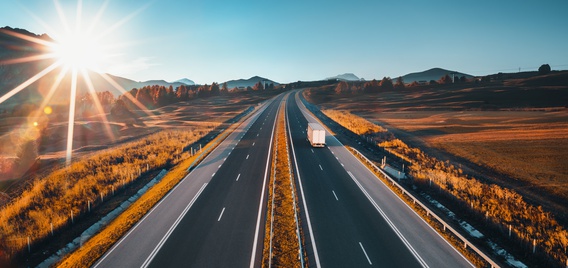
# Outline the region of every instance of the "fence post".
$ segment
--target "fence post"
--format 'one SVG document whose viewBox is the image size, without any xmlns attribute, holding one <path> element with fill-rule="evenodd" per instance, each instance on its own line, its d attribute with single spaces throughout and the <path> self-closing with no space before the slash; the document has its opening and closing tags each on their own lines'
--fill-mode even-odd
<svg viewBox="0 0 568 268">
<path fill-rule="evenodd" d="M 54 233 L 53 228 L 53 223 L 51 222 L 50 224 L 51 234 L 53 237 Z"/>
<path fill-rule="evenodd" d="M 30 238 L 28 235 L 27 240 L 28 252 L 31 252 Z"/>
<path fill-rule="evenodd" d="M 70 214 L 71 214 L 72 225 L 74 222 L 73 212 L 72 209 Z"/>
<path fill-rule="evenodd" d="M 91 207 L 90 200 L 88 200 L 88 212 L 91 212 Z"/>
<path fill-rule="evenodd" d="M 536 239 L 533 239 L 533 255 L 535 253 L 536 249 Z"/>
</svg>

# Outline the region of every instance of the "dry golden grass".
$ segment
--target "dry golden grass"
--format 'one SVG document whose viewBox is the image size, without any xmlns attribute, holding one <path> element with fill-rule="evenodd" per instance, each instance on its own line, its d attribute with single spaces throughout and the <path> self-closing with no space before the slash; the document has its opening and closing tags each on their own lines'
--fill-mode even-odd
<svg viewBox="0 0 568 268">
<path fill-rule="evenodd" d="M 566 258 L 565 250 L 568 246 L 568 233 L 565 228 L 558 224 L 550 212 L 544 211 L 542 207 L 532 205 L 523 200 L 522 196 L 515 191 L 496 185 L 485 184 L 478 180 L 462 175 L 462 171 L 447 163 L 427 155 L 417 148 L 410 147 L 399 139 L 385 141 L 378 145 L 411 163 L 410 168 L 410 174 L 414 179 L 414 185 L 426 189 L 430 187 L 430 183 L 459 201 L 463 208 L 479 215 L 484 215 L 497 228 L 503 229 L 510 226 L 517 239 L 523 243 L 529 243 L 534 240 L 544 252 L 554 259 L 560 262 Z M 518 149 L 513 146 L 512 150 Z"/>
<path fill-rule="evenodd" d="M 210 131 L 214 126 L 188 129 L 186 131 L 176 130 L 163 131 L 149 136 L 139 141 L 127 143 L 116 148 L 107 150 L 94 154 L 87 158 L 77 161 L 68 167 L 56 170 L 45 177 L 34 181 L 29 188 L 7 205 L 0 210 L 0 251 L 9 256 L 22 251 L 27 247 L 27 238 L 30 238 L 32 245 L 48 236 L 51 231 L 51 223 L 56 231 L 71 223 L 72 219 L 87 211 L 89 204 L 93 207 L 100 203 L 105 196 L 135 180 L 144 172 L 167 167 L 176 163 L 179 159 L 188 156 L 182 149 L 186 146 L 196 141 Z"/>
<path fill-rule="evenodd" d="M 206 154 L 192 156 L 187 158 L 170 170 L 164 178 L 150 189 L 113 221 L 100 232 L 86 242 L 83 246 L 67 256 L 56 265 L 59 267 L 88 267 L 92 265 L 119 239 L 135 224 L 164 196 L 187 175 L 187 170 L 194 161 L 201 161 L 209 152 L 226 138 L 227 134 L 233 131 L 234 128 L 244 120 L 243 118 L 240 122 L 234 124 L 222 134 L 206 145 L 203 149 Z"/>
<path fill-rule="evenodd" d="M 488 265 L 486 261 L 470 248 L 463 248 L 463 241 L 452 233 L 446 230 L 442 224 L 436 220 L 425 210 L 406 194 L 397 186 L 391 183 L 383 174 L 379 172 L 371 165 L 350 147 L 346 148 L 375 174 L 379 179 L 397 195 L 409 206 L 421 216 L 431 226 L 448 241 L 477 267 L 484 267 Z"/>
<path fill-rule="evenodd" d="M 344 127 L 359 135 L 364 135 L 373 134 L 379 132 L 385 132 L 386 130 L 381 127 L 366 120 L 357 116 L 355 116 L 348 111 L 342 110 L 341 111 L 328 109 L 321 111 L 328 117 L 342 125 Z"/>
<path fill-rule="evenodd" d="M 568 113 L 556 111 L 549 112 L 539 111 L 465 111 L 461 112 L 404 112 L 375 114 L 366 114 L 372 120 L 383 121 L 396 128 L 411 134 L 432 146 L 475 163 L 495 170 L 512 178 L 522 180 L 554 194 L 568 198 L 568 167 L 565 163 L 568 158 Z"/>
<path fill-rule="evenodd" d="M 98 151 L 111 148 L 146 136 L 164 130 L 173 130 L 222 124 L 240 113 L 245 109 L 271 97 L 280 92 L 281 91 L 248 92 L 236 94 L 231 94 L 181 102 L 151 110 L 149 115 L 141 111 L 133 111 L 140 117 L 134 118 L 113 117 L 107 112 L 109 127 L 112 137 L 108 135 L 107 128 L 101 115 L 95 115 L 84 117 L 77 115 L 74 130 L 73 155 L 74 161 Z M 44 176 L 51 170 L 65 160 L 67 132 L 67 108 L 54 110 L 55 112 L 45 117 L 45 123 L 41 123 L 42 131 L 32 125 L 28 117 L 5 115 L 0 121 L 0 195 L 3 190 L 10 196 L 18 196 L 24 189 L 24 185 L 34 176 Z M 40 158 L 38 169 L 31 173 L 33 175 L 20 178 L 21 172 L 11 171 L 9 167 L 13 166 L 15 157 L 21 144 L 31 139 L 36 140 L 38 147 L 37 154 Z M 0 207 L 5 204 L 0 197 Z M 23 167 L 24 171 L 30 167 Z"/>
<path fill-rule="evenodd" d="M 273 219 L 272 254 L 272 266 L 277 267 L 301 267 L 301 263 L 298 257 L 300 247 L 297 236 L 294 212 L 297 208 L 294 205 L 294 200 L 292 194 L 294 190 L 290 182 L 290 169 L 288 156 L 285 117 L 285 102 L 282 102 L 280 111 L 277 120 L 277 126 L 273 156 L 272 170 L 269 185 L 269 194 L 267 210 L 267 218 L 265 228 L 265 237 L 263 253 L 263 267 L 269 267 L 270 257 L 270 239 L 271 221 Z M 271 211 L 274 210 L 274 218 L 271 219 Z M 274 207 L 272 207 L 272 198 L 274 198 Z"/>
</svg>

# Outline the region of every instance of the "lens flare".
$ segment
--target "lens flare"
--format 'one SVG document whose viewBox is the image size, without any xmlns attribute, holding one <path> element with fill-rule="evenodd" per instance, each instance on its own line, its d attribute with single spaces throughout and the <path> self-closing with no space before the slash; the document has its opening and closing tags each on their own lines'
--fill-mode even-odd
<svg viewBox="0 0 568 268">
<path fill-rule="evenodd" d="M 114 80 L 109 76 L 101 72 L 99 65 L 112 54 L 105 50 L 113 46 L 104 46 L 105 41 L 110 43 L 105 37 L 131 19 L 142 10 L 148 7 L 149 3 L 110 26 L 98 32 L 95 29 L 102 15 L 108 4 L 108 0 L 103 3 L 90 25 L 83 26 L 83 5 L 81 0 L 77 0 L 75 21 L 69 20 L 59 2 L 55 0 L 54 4 L 61 23 L 64 28 L 63 32 L 52 31 L 51 27 L 36 17 L 40 24 L 50 30 L 55 41 L 50 41 L 16 32 L 1 29 L 0 32 L 41 46 L 44 53 L 37 55 L 28 55 L 15 59 L 0 60 L 0 65 L 15 64 L 49 61 L 45 68 L 8 92 L 0 97 L 0 104 L 12 97 L 47 75 L 58 69 L 59 73 L 54 78 L 53 84 L 49 89 L 40 106 L 32 116 L 28 118 L 29 122 L 25 129 L 21 129 L 18 137 L 27 136 L 32 139 L 38 139 L 41 131 L 47 127 L 48 121 L 46 116 L 54 112 L 52 107 L 48 105 L 60 85 L 63 85 L 64 77 L 71 75 L 70 85 L 63 87 L 68 91 L 69 101 L 66 152 L 66 164 L 71 165 L 75 119 L 78 91 L 79 76 L 83 78 L 94 101 L 95 107 L 101 116 L 107 134 L 111 140 L 115 140 L 104 110 L 98 99 L 94 86 L 90 79 L 88 70 L 93 71 L 99 75 L 112 86 L 127 97 L 143 111 L 150 116 L 151 113 Z"/>
</svg>

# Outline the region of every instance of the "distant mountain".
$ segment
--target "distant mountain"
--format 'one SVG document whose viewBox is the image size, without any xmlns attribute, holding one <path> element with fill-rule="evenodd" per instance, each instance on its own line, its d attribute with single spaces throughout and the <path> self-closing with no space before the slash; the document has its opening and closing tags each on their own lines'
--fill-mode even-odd
<svg viewBox="0 0 568 268">
<path fill-rule="evenodd" d="M 23 35 L 48 41 L 53 41 L 47 34 L 37 35 L 26 30 L 22 29 L 7 27 L 0 28 L 0 29 L 0 62 L 4 62 L 17 59 L 38 55 L 48 52 L 45 47 L 24 39 L 13 36 L 15 35 Z M 0 97 L 4 95 L 41 71 L 55 61 L 51 59 L 40 61 L 26 62 L 14 64 L 0 64 Z M 45 91 L 46 85 L 52 85 L 57 79 L 60 68 L 57 68 L 44 76 L 4 102 L 0 106 L 9 108 L 25 102 L 40 102 L 44 96 L 45 92 L 41 92 L 40 87 Z M 126 91 L 136 88 L 153 85 L 157 85 L 169 87 L 170 85 L 175 88 L 181 85 L 194 85 L 193 81 L 186 78 L 170 83 L 163 80 L 137 81 L 113 75 L 106 74 L 111 78 Z M 122 94 L 97 73 L 89 71 L 90 78 L 95 90 L 99 92 L 106 91 L 112 92 L 116 96 Z M 88 90 L 83 79 L 79 76 L 77 90 L 79 95 L 85 94 Z M 60 83 L 59 90 L 68 88 L 71 80 L 68 74 Z M 62 100 L 70 98 L 68 94 L 56 94 L 54 97 Z"/>
<path fill-rule="evenodd" d="M 257 76 L 255 76 L 248 79 L 242 79 L 226 81 L 227 85 L 229 89 L 237 87 L 237 88 L 242 87 L 248 87 L 248 86 L 252 87 L 257 83 L 260 81 L 266 84 L 268 84 L 273 83 L 275 86 L 280 84 L 269 79 Z M 222 82 L 221 85 L 223 84 Z"/>
<path fill-rule="evenodd" d="M 360 81 L 361 79 L 352 73 L 344 73 L 346 74 L 341 74 L 333 77 L 329 77 L 324 80 L 333 80 L 350 81 Z"/>
<path fill-rule="evenodd" d="M 118 84 L 128 91 L 134 88 L 141 88 L 145 86 L 149 86 L 156 85 L 168 87 L 171 85 L 174 89 L 182 85 L 188 85 L 188 84 L 176 81 L 171 83 L 167 82 L 164 80 L 135 81 L 130 79 L 118 76 L 107 74 L 110 77 Z M 91 72 L 90 76 L 97 91 L 109 91 L 116 95 L 120 95 L 123 94 L 118 92 L 104 80 L 100 76 L 95 73 Z"/>
<path fill-rule="evenodd" d="M 181 83 L 187 85 L 191 85 L 189 86 L 195 85 L 195 82 L 187 78 L 184 78 L 177 80 L 172 83 Z"/>
<path fill-rule="evenodd" d="M 402 76 L 404 83 L 411 83 L 415 81 L 424 81 L 428 82 L 432 80 L 438 80 L 442 77 L 446 75 L 446 74 L 452 76 L 453 73 L 457 77 L 464 76 L 469 79 L 473 78 L 473 76 L 468 74 L 463 73 L 444 69 L 440 68 L 433 68 L 422 72 L 418 72 L 407 74 Z"/>
</svg>

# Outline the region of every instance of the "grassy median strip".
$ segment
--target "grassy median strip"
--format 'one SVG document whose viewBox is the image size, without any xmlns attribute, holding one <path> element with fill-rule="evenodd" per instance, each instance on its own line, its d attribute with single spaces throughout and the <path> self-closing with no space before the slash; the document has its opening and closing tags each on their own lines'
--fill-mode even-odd
<svg viewBox="0 0 568 268">
<path fill-rule="evenodd" d="M 61 260 L 56 267 L 87 267 L 91 266 L 115 243 L 132 227 L 157 203 L 188 174 L 188 169 L 191 165 L 201 161 L 235 129 L 239 125 L 249 116 L 246 116 L 238 122 L 232 125 L 203 148 L 201 154 L 196 154 L 184 160 L 170 170 L 164 178 L 150 189 L 119 216 L 100 232 L 89 240 L 81 247 Z"/>
<path fill-rule="evenodd" d="M 285 115 L 285 102 L 282 102 L 277 119 L 277 134 L 275 137 L 275 147 L 273 154 L 272 168 L 269 185 L 269 191 L 267 220 L 265 227 L 265 236 L 262 267 L 301 267 L 302 263 L 299 257 L 300 248 L 297 229 L 295 213 L 296 209 L 295 202 L 294 186 L 292 184 L 286 132 Z"/>
</svg>

